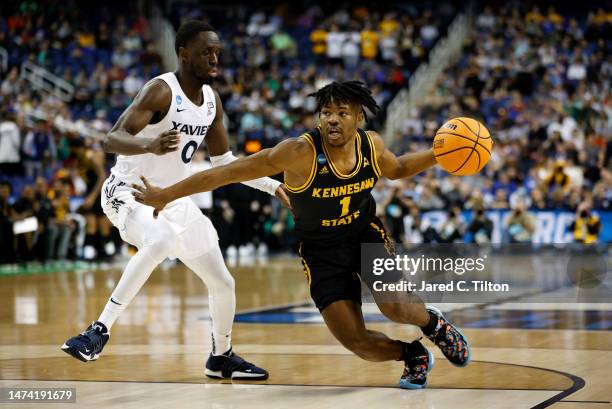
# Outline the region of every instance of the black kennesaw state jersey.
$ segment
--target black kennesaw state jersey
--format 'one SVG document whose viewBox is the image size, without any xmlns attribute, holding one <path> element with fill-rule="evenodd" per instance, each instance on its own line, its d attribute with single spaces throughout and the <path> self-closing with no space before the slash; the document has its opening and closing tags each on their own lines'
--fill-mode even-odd
<svg viewBox="0 0 612 409">
<path fill-rule="evenodd" d="M 300 136 L 310 143 L 315 152 L 309 177 L 303 185 L 298 187 L 286 185 L 291 201 L 295 218 L 297 236 L 301 241 L 332 242 L 357 237 L 365 224 L 375 215 L 376 204 L 371 194 L 372 189 L 380 176 L 380 171 L 377 164 L 375 147 L 371 138 L 364 130 L 358 128 L 355 140 L 357 159 L 355 169 L 346 175 L 339 172 L 331 161 L 319 128 Z"/>
</svg>

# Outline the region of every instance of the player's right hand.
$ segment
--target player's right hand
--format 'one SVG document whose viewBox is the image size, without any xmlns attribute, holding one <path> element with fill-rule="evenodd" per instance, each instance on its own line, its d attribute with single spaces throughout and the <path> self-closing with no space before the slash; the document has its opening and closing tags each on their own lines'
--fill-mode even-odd
<svg viewBox="0 0 612 409">
<path fill-rule="evenodd" d="M 152 153 L 158 155 L 162 155 L 171 152 L 175 151 L 178 149 L 180 138 L 180 131 L 176 130 L 169 130 L 164 132 L 154 139 L 149 142 L 146 148 L 148 153 Z"/>
</svg>

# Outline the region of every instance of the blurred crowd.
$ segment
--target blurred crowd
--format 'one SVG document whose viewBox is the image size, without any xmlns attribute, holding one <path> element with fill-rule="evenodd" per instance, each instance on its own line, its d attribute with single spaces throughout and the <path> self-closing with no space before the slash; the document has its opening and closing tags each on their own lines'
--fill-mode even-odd
<svg viewBox="0 0 612 409">
<path fill-rule="evenodd" d="M 333 80 L 360 79 L 368 84 L 380 106 L 384 108 L 401 88 L 406 86 L 408 78 L 427 57 L 429 51 L 438 39 L 445 34 L 445 28 L 457 12 L 451 2 L 425 2 L 419 6 L 408 5 L 356 7 L 351 8 L 313 5 L 302 6 L 295 4 L 284 3 L 266 11 L 264 4 L 256 10 L 246 7 L 223 9 L 187 4 L 174 3 L 170 17 L 176 26 L 187 19 L 204 19 L 218 29 L 225 48 L 220 59 L 222 77 L 216 81 L 216 87 L 222 98 L 229 121 L 229 132 L 236 137 L 236 145 L 248 153 L 274 145 L 284 138 L 296 136 L 313 127 L 314 101 L 306 96 Z M 371 126 L 381 126 L 384 119 L 384 114 L 372 119 Z"/>
<path fill-rule="evenodd" d="M 412 180 L 396 182 L 382 181 L 375 190 L 380 214 L 397 241 L 483 240 L 491 229 L 486 209 L 510 209 L 504 240 L 526 241 L 533 230 L 532 209 L 556 209 L 576 212 L 575 231 L 597 231 L 597 211 L 610 210 L 612 187 L 609 156 L 612 151 L 612 116 L 609 92 L 612 67 L 610 56 L 611 13 L 603 9 L 565 10 L 516 3 L 480 9 L 460 61 L 444 72 L 433 91 L 413 111 L 389 146 L 396 154 L 428 148 L 435 130 L 449 117 L 472 116 L 485 122 L 495 139 L 494 157 L 480 177 L 452 178 L 436 168 Z M 162 62 L 152 40 L 150 20 L 138 8 L 138 3 L 109 1 L 89 14 L 76 2 L 40 2 L 27 0 L 4 5 L 0 17 L 0 46 L 7 51 L 7 69 L 0 76 L 0 233 L 2 240 L 0 262 L 78 258 L 107 259 L 118 253 L 121 241 L 99 209 L 99 188 L 115 158 L 102 152 L 101 139 L 147 80 L 162 72 Z M 384 122 L 386 106 L 421 64 L 459 10 L 450 2 L 419 2 L 415 5 L 336 7 L 284 3 L 271 8 L 236 5 L 222 8 L 172 1 L 166 15 L 176 28 L 184 19 L 205 19 L 218 30 L 225 47 L 221 57 L 221 77 L 215 86 L 222 97 L 234 151 L 249 154 L 312 128 L 314 103 L 307 95 L 332 80 L 360 79 L 369 85 L 383 111 L 367 125 L 378 130 Z M 200 206 L 211 216 L 229 253 L 253 253 L 291 249 L 293 217 L 275 201 L 239 184 L 218 190 Z M 20 76 L 20 66 L 27 61 L 43 67 L 74 86 L 75 94 L 69 104 L 49 93 L 36 90 Z M 420 228 L 420 213 L 444 208 L 449 219 L 441 226 Z M 468 222 L 459 217 L 465 209 L 474 213 Z M 197 163 L 204 164 L 204 155 L 199 153 Z"/>
<path fill-rule="evenodd" d="M 395 213 L 407 216 L 429 209 L 448 209 L 454 206 L 462 210 L 507 209 L 521 216 L 520 228 L 509 222 L 505 237 L 529 238 L 534 229 L 529 210 L 562 210 L 576 212 L 576 220 L 585 219 L 595 230 L 599 223 L 596 212 L 612 210 L 612 100 L 609 95 L 612 84 L 612 60 L 611 55 L 612 13 L 601 8 L 584 8 L 559 11 L 553 6 L 540 6 L 522 2 L 487 6 L 477 14 L 472 35 L 465 44 L 460 61 L 445 71 L 432 91 L 403 123 L 403 129 L 394 137 L 393 150 L 401 152 L 429 147 L 434 132 L 450 117 L 468 116 L 480 119 L 494 136 L 495 146 L 491 162 L 479 176 L 463 178 L 444 177 L 438 169 L 409 181 L 403 181 L 394 187 L 393 200 L 404 205 Z M 465 238 L 469 232 L 468 226 L 462 226 L 459 235 Z M 449 213 L 449 221 L 458 211 Z"/>
</svg>

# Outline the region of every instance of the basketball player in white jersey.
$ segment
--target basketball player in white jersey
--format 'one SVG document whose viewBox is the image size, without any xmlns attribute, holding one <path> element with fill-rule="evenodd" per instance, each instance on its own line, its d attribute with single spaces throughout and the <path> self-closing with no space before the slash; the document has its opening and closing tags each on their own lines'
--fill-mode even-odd
<svg viewBox="0 0 612 409">
<path fill-rule="evenodd" d="M 212 352 L 206 364 L 205 372 L 208 377 L 263 380 L 269 376 L 265 370 L 245 361 L 231 351 L 231 332 L 235 309 L 234 280 L 225 266 L 214 227 L 190 198 L 179 199 L 157 214 L 153 208 L 136 202 L 132 195 L 131 184 L 139 182 L 139 176 L 144 175 L 158 186 L 169 186 L 189 176 L 191 159 L 201 143 L 205 138 L 213 167 L 223 165 L 236 159 L 229 149 L 227 132 L 223 124 L 223 109 L 218 95 L 209 85 L 215 77 L 221 43 L 213 28 L 204 22 L 190 21 L 181 26 L 176 34 L 175 47 L 179 62 L 179 71 L 163 74 L 148 82 L 120 118 L 104 140 L 105 151 L 118 154 L 117 161 L 102 189 L 102 207 L 109 219 L 118 229 L 123 239 L 138 248 L 138 252 L 130 259 L 121 278 L 99 318 L 81 334 L 66 341 L 62 348 L 67 353 L 84 362 L 96 360 L 109 338 L 110 329 L 120 314 L 132 300 L 148 278 L 155 267 L 168 257 L 178 258 L 201 278 L 208 288 L 210 313 L 212 320 Z M 279 182 L 266 177 L 245 183 L 250 186 L 277 196 L 286 206 L 290 203 Z"/>
</svg>

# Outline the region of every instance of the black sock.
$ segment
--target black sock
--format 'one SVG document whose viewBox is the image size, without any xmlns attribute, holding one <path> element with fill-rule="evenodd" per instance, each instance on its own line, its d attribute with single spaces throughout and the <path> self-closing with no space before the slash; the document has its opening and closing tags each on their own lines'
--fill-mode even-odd
<svg viewBox="0 0 612 409">
<path fill-rule="evenodd" d="M 438 317 L 430 312 L 428 312 L 428 313 L 430 317 L 429 322 L 426 326 L 422 327 L 421 328 L 424 335 L 429 336 L 433 335 L 434 331 L 436 328 L 438 321 Z"/>
<path fill-rule="evenodd" d="M 402 361 L 406 362 L 412 357 L 419 355 L 422 351 L 422 346 L 417 342 L 407 343 L 402 341 L 398 341 L 401 345 L 402 350 L 401 355 L 398 361 Z"/>
</svg>

